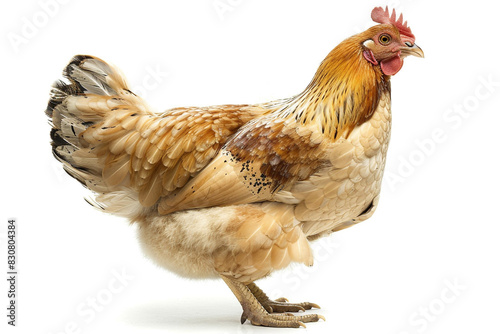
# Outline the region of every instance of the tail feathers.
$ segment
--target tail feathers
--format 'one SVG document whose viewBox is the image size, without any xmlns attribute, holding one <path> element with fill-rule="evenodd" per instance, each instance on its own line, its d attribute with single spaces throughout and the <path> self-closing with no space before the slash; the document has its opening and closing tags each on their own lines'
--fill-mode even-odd
<svg viewBox="0 0 500 334">
<path fill-rule="evenodd" d="M 78 55 L 74 57 L 64 70 L 64 76 L 70 79 L 80 89 L 89 94 L 106 95 L 118 95 L 123 90 L 128 90 L 128 86 L 125 79 L 118 70 L 112 67 L 100 59 L 89 56 Z"/>
<path fill-rule="evenodd" d="M 92 56 L 78 55 L 73 58 L 63 71 L 66 81 L 60 80 L 54 83 L 51 92 L 51 97 L 45 111 L 52 124 L 51 134 L 53 153 L 57 160 L 61 162 L 66 172 L 84 185 L 98 194 L 103 199 L 112 201 L 111 205 L 93 205 L 100 208 L 112 207 L 120 199 L 130 199 L 135 194 L 127 195 L 129 192 L 123 184 L 111 187 L 103 181 L 103 163 L 97 153 L 88 148 L 83 133 L 90 127 L 102 122 L 118 107 L 131 106 L 140 112 L 148 112 L 148 108 L 142 99 L 131 92 L 123 75 L 115 68 L 101 60 Z M 134 214 L 138 212 L 138 208 L 124 211 L 123 215 Z M 127 200 L 128 205 L 133 201 Z"/>
<path fill-rule="evenodd" d="M 58 159 L 69 164 L 74 168 L 87 169 L 92 165 L 82 160 L 83 165 L 78 165 L 73 157 L 75 153 L 85 146 L 81 134 L 89 127 L 103 120 L 110 111 L 117 106 L 133 104 L 137 101 L 131 101 L 127 98 L 134 95 L 128 90 L 126 80 L 118 71 L 100 59 L 89 56 L 78 55 L 73 58 L 63 71 L 64 78 L 68 79 L 69 83 L 60 80 L 54 83 L 51 93 L 51 97 L 45 113 L 50 117 L 53 128 L 51 133 L 53 152 Z"/>
<path fill-rule="evenodd" d="M 136 96 L 128 89 L 128 85 L 124 77 L 119 70 L 99 59 L 91 56 L 77 55 L 70 62 L 63 71 L 63 76 L 70 82 L 67 83 L 61 80 L 55 82 L 51 92 L 51 97 L 46 112 L 49 117 L 53 117 L 53 112 L 56 107 L 61 104 L 70 96 L 94 95 L 119 97 Z M 71 101 L 74 103 L 78 101 Z"/>
</svg>

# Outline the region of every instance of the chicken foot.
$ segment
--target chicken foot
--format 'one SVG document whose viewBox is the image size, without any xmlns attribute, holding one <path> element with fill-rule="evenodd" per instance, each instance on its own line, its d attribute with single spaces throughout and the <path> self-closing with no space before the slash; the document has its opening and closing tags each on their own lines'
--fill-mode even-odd
<svg viewBox="0 0 500 334">
<path fill-rule="evenodd" d="M 314 303 L 307 302 L 297 303 L 291 303 L 285 298 L 279 298 L 275 300 L 271 300 L 255 283 L 251 283 L 246 286 L 252 293 L 254 296 L 266 310 L 269 313 L 299 312 L 300 311 L 310 310 L 312 308 L 320 308 L 320 306 Z"/>
<path fill-rule="evenodd" d="M 316 322 L 320 319 L 325 320 L 324 316 L 316 314 L 310 314 L 299 316 L 295 316 L 289 313 L 281 314 L 275 314 L 269 313 L 258 298 L 262 300 L 268 308 L 272 305 L 278 309 L 286 311 L 287 308 L 282 304 L 287 304 L 282 297 L 276 301 L 272 301 L 253 283 L 246 285 L 238 281 L 225 276 L 221 275 L 222 278 L 236 296 L 243 308 L 243 313 L 240 320 L 242 324 L 248 319 L 254 325 L 258 325 L 272 327 L 286 327 L 297 328 L 301 326 L 306 327 L 304 323 L 311 322 Z M 299 304 L 289 304 L 293 310 L 308 309 L 318 306 L 311 303 L 303 303 Z M 258 295 L 256 297 L 254 293 Z"/>
</svg>

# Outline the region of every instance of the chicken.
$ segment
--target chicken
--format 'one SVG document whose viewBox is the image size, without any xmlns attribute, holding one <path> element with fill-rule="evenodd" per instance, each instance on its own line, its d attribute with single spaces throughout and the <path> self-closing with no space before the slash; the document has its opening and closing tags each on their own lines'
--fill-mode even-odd
<svg viewBox="0 0 500 334">
<path fill-rule="evenodd" d="M 377 25 L 340 43 L 322 62 L 313 79 L 303 92 L 293 97 L 260 104 L 226 105 L 169 109 L 162 114 L 153 113 L 144 100 L 132 92 L 121 73 L 114 67 L 93 56 L 75 56 L 62 73 L 68 82 L 59 81 L 54 84 L 46 112 L 52 123 L 51 133 L 53 153 L 69 174 L 96 194 L 91 203 L 103 211 L 124 217 L 139 225 L 139 239 L 144 252 L 162 267 L 183 276 L 193 278 L 222 278 L 235 295 L 243 308 L 242 323 L 247 319 L 254 325 L 281 327 L 296 327 L 325 318 L 317 314 L 293 315 L 289 313 L 319 307 L 313 303 L 289 303 L 286 299 L 270 300 L 254 282 L 294 262 L 312 266 L 313 258 L 309 242 L 371 218 L 378 203 L 391 125 L 390 77 L 401 69 L 404 57 L 412 55 L 423 58 L 423 52 L 415 43 L 415 38 L 401 15 L 397 21 L 395 13 L 377 6 L 370 14 Z"/>
</svg>

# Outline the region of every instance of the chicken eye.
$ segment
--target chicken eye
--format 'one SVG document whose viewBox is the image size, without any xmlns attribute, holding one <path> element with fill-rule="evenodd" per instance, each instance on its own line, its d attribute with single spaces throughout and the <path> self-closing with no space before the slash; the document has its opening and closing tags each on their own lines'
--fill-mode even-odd
<svg viewBox="0 0 500 334">
<path fill-rule="evenodd" d="M 384 45 L 386 45 L 390 43 L 391 41 L 391 36 L 387 34 L 381 34 L 379 38 L 380 43 Z"/>
</svg>

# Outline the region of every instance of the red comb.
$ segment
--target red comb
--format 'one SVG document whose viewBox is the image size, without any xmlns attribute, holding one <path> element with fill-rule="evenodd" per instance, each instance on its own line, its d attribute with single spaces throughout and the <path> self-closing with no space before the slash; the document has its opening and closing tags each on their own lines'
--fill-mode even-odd
<svg viewBox="0 0 500 334">
<path fill-rule="evenodd" d="M 381 7 L 377 7 L 373 9 L 371 14 L 372 20 L 378 23 L 385 24 L 391 24 L 395 26 L 399 30 L 400 34 L 405 37 L 413 43 L 415 42 L 415 37 L 412 33 L 410 28 L 408 26 L 405 20 L 403 24 L 403 15 L 401 14 L 396 22 L 396 17 L 397 17 L 395 9 L 393 9 L 392 14 L 391 16 L 387 6 L 385 10 Z"/>
</svg>

